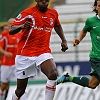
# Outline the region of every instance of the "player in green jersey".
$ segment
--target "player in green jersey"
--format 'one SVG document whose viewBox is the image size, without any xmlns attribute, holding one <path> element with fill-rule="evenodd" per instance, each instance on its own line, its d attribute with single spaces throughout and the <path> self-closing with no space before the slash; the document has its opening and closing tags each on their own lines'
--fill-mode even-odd
<svg viewBox="0 0 100 100">
<path fill-rule="evenodd" d="M 73 45 L 75 46 L 79 44 L 86 35 L 88 31 L 89 33 L 90 31 L 90 35 L 92 44 L 92 49 L 91 49 L 89 57 L 90 57 L 90 61 L 89 59 L 92 69 L 94 70 L 90 73 L 91 77 L 89 80 L 87 77 L 76 77 L 69 75 L 67 71 L 65 71 L 61 77 L 56 80 L 56 83 L 57 85 L 61 83 L 68 82 L 72 82 L 82 86 L 87 87 L 94 89 L 100 84 L 100 0 L 95 0 L 94 5 L 94 10 L 93 10 L 96 14 L 95 16 L 87 18 L 87 19 L 85 23 L 85 25 L 79 35 L 78 38 L 73 41 Z"/>
</svg>

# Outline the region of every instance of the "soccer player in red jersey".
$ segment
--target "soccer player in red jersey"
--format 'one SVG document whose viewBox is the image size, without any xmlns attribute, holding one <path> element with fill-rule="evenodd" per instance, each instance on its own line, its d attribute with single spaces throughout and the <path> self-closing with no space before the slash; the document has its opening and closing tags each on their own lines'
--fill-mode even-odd
<svg viewBox="0 0 100 100">
<path fill-rule="evenodd" d="M 9 36 L 9 31 L 4 29 L 3 30 L 0 36 L 0 53 L 2 54 L 1 69 L 1 76 L 0 74 L 1 78 L 0 76 L 1 80 L 0 78 L 1 83 L 0 90 L 0 100 L 5 100 L 6 92 L 8 92 L 9 88 L 9 82 L 13 77 L 15 73 L 14 74 L 15 68 L 15 58 L 17 51 L 17 45 L 21 35 L 17 34 L 11 36 L 10 34 Z M 14 18 L 12 18 L 8 20 L 8 26 L 10 29 L 11 25 L 11 24 L 14 20 Z"/>
<path fill-rule="evenodd" d="M 24 95 L 28 80 L 29 77 L 32 77 L 36 75 L 36 68 L 38 68 L 46 75 L 48 79 L 46 84 L 45 93 L 45 99 L 43 100 L 53 100 L 54 94 L 55 94 L 56 86 L 55 82 L 57 78 L 57 74 L 56 65 L 51 54 L 50 43 L 50 38 L 52 31 L 53 27 L 54 28 L 57 34 L 58 34 L 62 41 L 61 44 L 61 50 L 64 52 L 68 49 L 67 42 L 64 35 L 60 22 L 58 18 L 58 14 L 56 10 L 49 8 L 48 7 L 49 1 L 51 0 L 34 0 L 37 2 L 36 6 L 34 6 L 30 8 L 28 8 L 21 12 L 16 18 L 12 26 L 9 31 L 11 35 L 14 34 L 15 34 L 21 30 L 22 30 L 22 36 L 18 44 L 18 50 L 16 58 L 16 63 L 17 73 L 16 71 L 17 79 L 17 87 L 12 97 L 12 100 L 18 100 Z M 28 100 L 24 98 L 23 100 Z"/>
</svg>

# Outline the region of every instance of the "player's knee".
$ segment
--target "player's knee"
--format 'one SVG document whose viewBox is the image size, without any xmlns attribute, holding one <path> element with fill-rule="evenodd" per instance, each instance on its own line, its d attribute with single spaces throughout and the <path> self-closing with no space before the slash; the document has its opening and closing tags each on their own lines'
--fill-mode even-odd
<svg viewBox="0 0 100 100">
<path fill-rule="evenodd" d="M 8 83 L 2 83 L 1 86 L 7 87 L 8 85 Z"/>
<path fill-rule="evenodd" d="M 18 98 L 19 96 L 19 98 L 25 93 L 24 89 L 18 89 L 20 90 L 16 90 L 15 92 Z"/>
<path fill-rule="evenodd" d="M 8 86 L 8 84 L 6 83 L 2 83 L 1 85 L 1 89 L 4 91 Z"/>
<path fill-rule="evenodd" d="M 54 71 L 48 75 L 48 79 L 52 80 L 56 80 L 57 78 L 57 71 Z"/>
<path fill-rule="evenodd" d="M 89 88 L 94 89 L 97 87 L 95 86 L 91 85 L 93 86 L 89 86 Z"/>
<path fill-rule="evenodd" d="M 99 85 L 97 84 L 93 84 L 89 83 L 88 86 L 90 88 L 94 89 Z"/>
</svg>

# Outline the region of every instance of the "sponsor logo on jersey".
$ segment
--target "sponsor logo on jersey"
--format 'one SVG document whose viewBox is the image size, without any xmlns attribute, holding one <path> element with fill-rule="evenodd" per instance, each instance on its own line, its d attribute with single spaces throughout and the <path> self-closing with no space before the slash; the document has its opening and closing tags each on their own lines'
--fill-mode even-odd
<svg viewBox="0 0 100 100">
<path fill-rule="evenodd" d="M 44 16 L 42 16 L 43 19 L 44 17 L 44 19 L 48 17 Z"/>
<path fill-rule="evenodd" d="M 16 17 L 19 19 L 23 16 L 20 14 Z"/>
<path fill-rule="evenodd" d="M 98 37 L 96 38 L 100 40 L 100 36 L 96 36 Z"/>
<path fill-rule="evenodd" d="M 52 28 L 47 27 L 43 27 L 33 26 L 35 27 L 31 27 L 35 30 L 39 30 L 47 32 L 51 32 L 52 30 Z"/>
<path fill-rule="evenodd" d="M 97 28 L 99 26 L 93 26 L 93 29 Z"/>
</svg>

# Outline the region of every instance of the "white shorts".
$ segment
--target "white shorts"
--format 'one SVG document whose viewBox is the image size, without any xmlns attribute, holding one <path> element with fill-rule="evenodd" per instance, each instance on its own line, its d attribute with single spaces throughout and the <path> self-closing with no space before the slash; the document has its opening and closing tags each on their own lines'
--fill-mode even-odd
<svg viewBox="0 0 100 100">
<path fill-rule="evenodd" d="M 12 78 L 15 78 L 15 65 L 10 66 L 6 66 L 2 65 L 1 68 L 1 82 L 5 82 L 4 83 L 11 81 L 9 80 L 12 80 Z"/>
<path fill-rule="evenodd" d="M 19 55 L 17 55 L 15 59 L 16 71 L 16 76 L 18 79 L 22 79 L 32 77 L 36 75 L 37 69 L 38 67 L 39 69 L 39 65 L 45 61 L 49 59 L 53 59 L 53 56 L 49 53 L 45 53 L 38 56 L 32 57 L 31 57 Z"/>
</svg>

